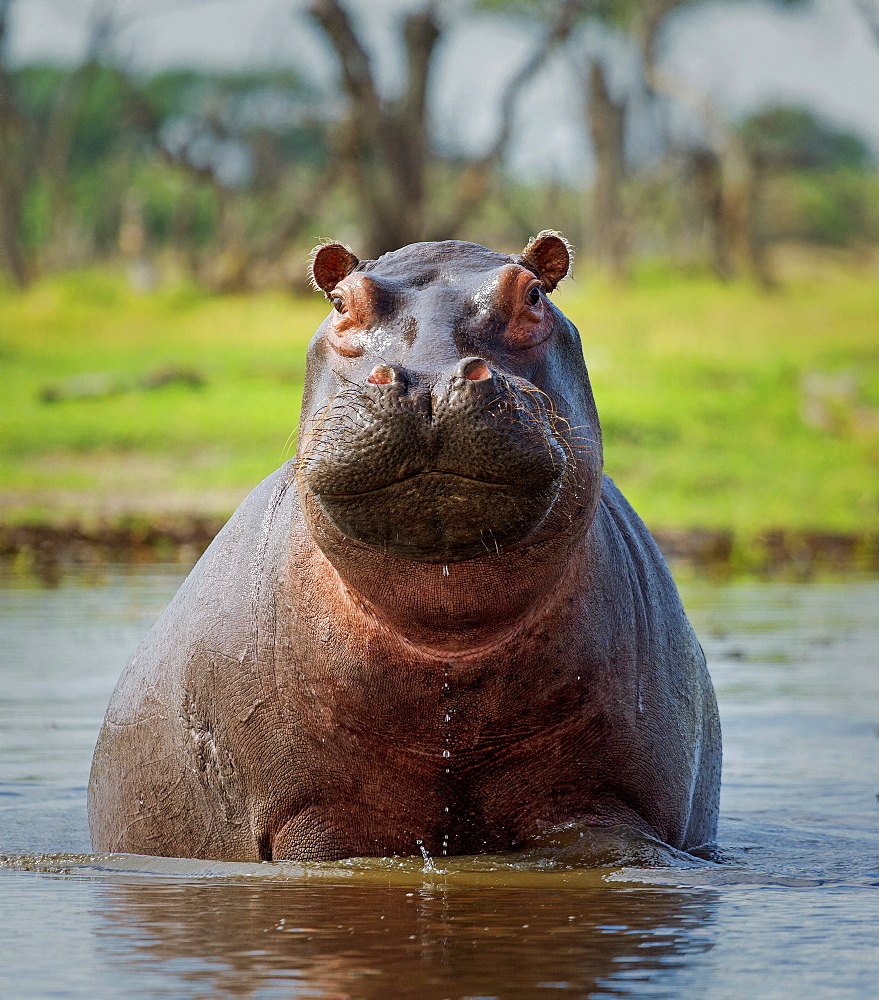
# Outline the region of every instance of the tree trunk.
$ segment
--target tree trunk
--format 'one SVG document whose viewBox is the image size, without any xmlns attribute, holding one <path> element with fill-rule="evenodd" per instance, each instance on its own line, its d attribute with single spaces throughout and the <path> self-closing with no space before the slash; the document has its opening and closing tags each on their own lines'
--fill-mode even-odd
<svg viewBox="0 0 879 1000">
<path fill-rule="evenodd" d="M 778 284 L 770 259 L 770 245 L 765 216 L 765 193 L 767 177 L 767 165 L 751 153 L 746 188 L 746 232 L 745 236 L 746 256 L 755 282 L 765 291 L 772 291 Z"/>
<path fill-rule="evenodd" d="M 29 124 L 21 114 L 17 106 L 13 86 L 6 64 L 6 45 L 9 15 L 13 0 L 0 0 L 0 263 L 16 287 L 24 288 L 30 277 L 22 242 L 21 219 L 26 179 L 30 173 L 33 142 Z"/>
<path fill-rule="evenodd" d="M 427 95 L 432 58 L 441 32 L 432 5 L 407 17 L 403 28 L 407 57 L 407 84 L 402 99 L 392 104 L 380 99 L 368 55 L 356 33 L 346 8 L 337 0 L 314 0 L 308 10 L 335 50 L 341 69 L 341 85 L 349 102 L 349 127 L 351 139 L 343 152 L 358 195 L 365 239 L 364 254 L 374 256 L 424 238 L 426 175 L 429 153 L 427 113 Z"/>
<path fill-rule="evenodd" d="M 0 178 L 0 259 L 6 272 L 16 287 L 23 288 L 27 286 L 29 279 L 29 273 L 21 241 L 21 199 L 18 192 L 11 191 Z"/>
<path fill-rule="evenodd" d="M 406 244 L 426 239 L 455 238 L 461 225 L 487 195 L 490 181 L 508 145 L 519 97 L 525 86 L 545 64 L 549 55 L 571 35 L 579 8 L 578 0 L 556 0 L 553 17 L 536 49 L 509 82 L 502 98 L 498 133 L 486 153 L 463 171 L 452 209 L 444 220 L 430 217 L 428 174 L 431 156 L 427 101 L 431 67 L 441 31 L 433 3 L 408 17 L 403 25 L 407 62 L 407 83 L 402 99 L 393 103 L 383 101 L 378 93 L 368 56 L 356 33 L 345 6 L 338 0 L 312 0 L 308 11 L 334 48 L 341 70 L 341 86 L 348 100 L 350 140 L 344 159 L 358 195 L 365 242 L 364 254 L 373 257 Z"/>
<path fill-rule="evenodd" d="M 596 164 L 596 175 L 593 191 L 594 246 L 600 264 L 614 279 L 623 280 L 626 275 L 627 244 L 625 223 L 622 207 L 621 190 L 625 175 L 624 136 L 626 109 L 625 101 L 615 102 L 609 93 L 603 69 L 599 62 L 592 61 L 589 72 L 589 99 L 587 114 Z"/>
<path fill-rule="evenodd" d="M 702 149 L 694 152 L 690 158 L 693 188 L 698 213 L 708 240 L 710 257 L 715 274 L 724 282 L 732 277 L 732 265 L 727 226 L 725 220 L 724 196 L 721 178 L 721 168 L 718 156 L 712 150 Z"/>
<path fill-rule="evenodd" d="M 697 193 L 703 204 L 711 236 L 714 268 L 723 281 L 733 276 L 737 263 L 742 264 L 762 288 L 771 288 L 775 284 L 769 267 L 768 248 L 760 217 L 760 203 L 762 188 L 760 169 L 746 149 L 741 138 L 730 126 L 708 95 L 689 83 L 662 70 L 656 60 L 656 45 L 663 22 L 679 0 L 642 0 L 638 31 L 645 84 L 650 93 L 659 94 L 695 109 L 702 115 L 714 149 L 703 154 L 704 162 L 696 162 Z"/>
</svg>

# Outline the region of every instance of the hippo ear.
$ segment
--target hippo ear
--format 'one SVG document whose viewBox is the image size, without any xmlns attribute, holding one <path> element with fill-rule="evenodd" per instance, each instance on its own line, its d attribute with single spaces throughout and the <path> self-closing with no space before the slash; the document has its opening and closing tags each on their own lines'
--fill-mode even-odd
<svg viewBox="0 0 879 1000">
<path fill-rule="evenodd" d="M 314 287 L 328 295 L 338 283 L 355 269 L 360 262 L 356 255 L 348 247 L 336 242 L 329 242 L 318 246 L 312 252 L 310 264 L 310 274 Z"/>
<path fill-rule="evenodd" d="M 522 264 L 534 272 L 540 279 L 546 292 L 552 292 L 561 280 L 570 273 L 574 250 L 561 234 L 550 230 L 541 232 L 528 243 L 521 256 Z"/>
</svg>

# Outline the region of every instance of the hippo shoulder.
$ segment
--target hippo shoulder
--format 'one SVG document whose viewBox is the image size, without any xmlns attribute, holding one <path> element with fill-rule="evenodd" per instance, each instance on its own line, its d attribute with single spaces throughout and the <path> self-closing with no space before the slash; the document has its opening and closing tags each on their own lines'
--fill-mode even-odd
<svg viewBox="0 0 879 1000">
<path fill-rule="evenodd" d="M 120 678 L 107 717 L 112 718 L 118 712 L 127 717 L 135 704 L 143 705 L 144 691 L 175 689 L 182 683 L 184 673 L 204 652 L 214 652 L 227 657 L 240 657 L 251 647 L 258 622 L 260 594 L 280 557 L 279 546 L 288 543 L 290 521 L 298 517 L 298 502 L 294 494 L 292 462 L 272 473 L 247 496 L 192 569 L 170 604 L 152 627 Z M 279 532 L 275 526 L 283 518 L 288 528 Z"/>
<path fill-rule="evenodd" d="M 697 649 L 695 658 L 704 663 L 702 652 L 686 616 L 676 587 L 667 564 L 653 537 L 639 516 L 610 478 L 604 474 L 600 503 L 594 526 L 600 531 L 605 549 L 605 562 L 612 572 L 627 577 L 641 607 L 641 611 L 656 636 L 673 635 Z"/>
<path fill-rule="evenodd" d="M 187 856 L 253 855 L 241 773 L 229 748 L 234 744 L 236 720 L 249 717 L 260 696 L 255 654 L 264 629 L 264 610 L 273 603 L 265 598 L 290 539 L 290 523 L 298 514 L 291 464 L 276 471 L 252 491 L 211 544 L 125 668 L 113 694 L 95 752 L 89 788 L 89 812 L 94 848 Z M 215 803 L 221 802 L 227 833 L 212 820 Z M 168 826 L 168 816 L 188 815 L 193 822 Z"/>
<path fill-rule="evenodd" d="M 664 559 L 647 527 L 634 509 L 610 477 L 605 474 L 603 478 L 600 505 L 601 512 L 613 527 L 613 531 L 623 543 L 628 551 L 646 568 L 658 567 L 668 572 Z"/>
<path fill-rule="evenodd" d="M 298 520 L 299 507 L 294 486 L 294 459 L 272 473 L 248 494 L 196 564 L 171 606 L 186 598 L 191 588 L 204 589 L 215 594 L 226 589 L 224 585 L 232 581 L 236 590 L 243 590 L 241 583 L 264 568 L 264 563 L 275 553 L 278 522 L 284 520 L 289 527 L 291 520 Z M 282 531 L 280 537 L 289 538 L 288 531 Z"/>
</svg>

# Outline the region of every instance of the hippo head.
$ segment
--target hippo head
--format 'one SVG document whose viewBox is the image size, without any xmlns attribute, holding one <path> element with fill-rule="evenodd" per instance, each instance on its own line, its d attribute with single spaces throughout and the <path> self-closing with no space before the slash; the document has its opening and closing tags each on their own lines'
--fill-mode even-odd
<svg viewBox="0 0 879 1000">
<path fill-rule="evenodd" d="M 308 519 L 356 544 L 421 563 L 448 563 L 491 557 L 590 522 L 599 499 L 601 471 L 600 433 L 577 330 L 547 298 L 570 269 L 570 249 L 561 235 L 546 231 L 531 241 L 521 255 L 508 256 L 471 243 L 453 241 L 413 244 L 372 261 L 361 261 L 341 243 L 318 246 L 312 260 L 312 278 L 334 307 L 310 343 L 301 424 L 297 479 Z"/>
</svg>

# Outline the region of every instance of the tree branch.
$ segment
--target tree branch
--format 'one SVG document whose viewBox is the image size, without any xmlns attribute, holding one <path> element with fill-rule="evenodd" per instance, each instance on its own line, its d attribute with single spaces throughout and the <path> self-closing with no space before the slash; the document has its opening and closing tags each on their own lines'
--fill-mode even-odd
<svg viewBox="0 0 879 1000">
<path fill-rule="evenodd" d="M 429 76 L 433 54 L 441 32 L 436 19 L 434 5 L 431 3 L 424 9 L 407 16 L 404 26 L 404 37 L 406 48 L 408 74 L 406 89 L 402 104 L 401 115 L 407 122 L 425 122 Z"/>
<path fill-rule="evenodd" d="M 354 30 L 347 12 L 337 0 L 312 0 L 307 10 L 312 18 L 322 29 L 335 50 L 342 70 L 342 84 L 358 113 L 366 118 L 364 127 L 378 129 L 380 122 L 381 104 L 368 56 Z"/>
<path fill-rule="evenodd" d="M 500 102 L 498 131 L 489 149 L 465 170 L 459 185 L 457 204 L 447 219 L 437 227 L 437 239 L 443 239 L 456 234 L 463 222 L 484 196 L 492 173 L 504 155 L 512 136 L 515 113 L 524 88 L 541 70 L 555 51 L 565 43 L 571 35 L 583 6 L 582 0 L 558 0 L 552 21 L 543 38 L 530 56 L 508 82 Z"/>
</svg>

